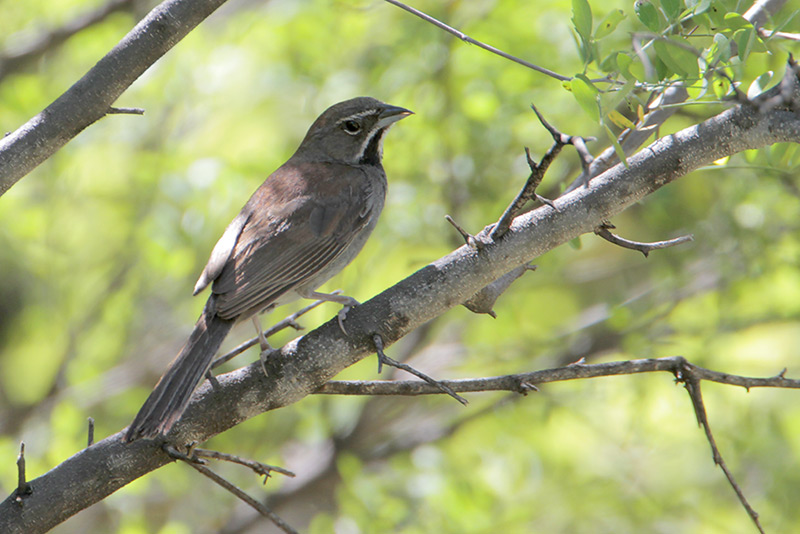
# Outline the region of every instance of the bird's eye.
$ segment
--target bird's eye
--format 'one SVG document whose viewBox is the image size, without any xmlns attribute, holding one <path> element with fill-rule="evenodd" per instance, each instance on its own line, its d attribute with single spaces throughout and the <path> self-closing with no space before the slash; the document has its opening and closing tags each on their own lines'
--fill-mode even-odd
<svg viewBox="0 0 800 534">
<path fill-rule="evenodd" d="M 361 125 L 357 121 L 353 120 L 347 120 L 342 125 L 344 130 L 349 134 L 353 135 L 358 133 L 361 129 Z"/>
</svg>

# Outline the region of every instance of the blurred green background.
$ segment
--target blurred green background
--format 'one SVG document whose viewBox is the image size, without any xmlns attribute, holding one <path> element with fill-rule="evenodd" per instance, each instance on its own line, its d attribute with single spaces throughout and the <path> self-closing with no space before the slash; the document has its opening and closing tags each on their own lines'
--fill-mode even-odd
<svg viewBox="0 0 800 534">
<path fill-rule="evenodd" d="M 473 233 L 496 219 L 527 178 L 524 145 L 538 158 L 552 141 L 528 107 L 533 101 L 562 132 L 600 138 L 589 145 L 596 155 L 609 144 L 602 130 L 559 82 L 477 49 L 383 2 L 232 0 L 154 65 L 116 104 L 144 108 L 145 116 L 110 116 L 94 124 L 0 199 L 0 489 L 7 495 L 16 485 L 15 455 L 24 440 L 29 479 L 39 475 L 85 446 L 87 417 L 94 417 L 98 440 L 125 427 L 187 336 L 205 300 L 190 293 L 217 237 L 262 180 L 291 155 L 313 119 L 330 104 L 366 94 L 417 112 L 386 136 L 384 163 L 391 187 L 382 220 L 358 260 L 322 289 L 340 289 L 363 301 L 462 244 L 443 216 L 449 214 Z M 253 495 L 266 499 L 290 524 L 311 533 L 755 532 L 712 456 L 685 392 L 667 374 L 610 378 L 547 385 L 527 396 L 471 393 L 467 409 L 447 398 L 307 398 L 293 406 L 255 418 L 207 443 L 207 447 L 281 465 L 298 473 L 298 479 L 273 478 L 265 485 L 246 470 L 220 464 L 219 471 Z M 589 362 L 682 355 L 699 365 L 736 374 L 797 377 L 800 357 L 800 192 L 797 146 L 777 145 L 692 174 L 649 197 L 614 220 L 620 235 L 649 242 L 692 232 L 695 242 L 642 257 L 589 235 L 535 260 L 538 270 L 523 277 L 496 304 L 497 320 L 458 307 L 390 348 L 389 354 L 439 378 L 490 376 L 560 366 L 585 356 Z M 708 414 L 722 453 L 769 532 L 792 532 L 800 522 L 800 397 L 797 391 L 752 390 L 704 384 Z M 91 532 L 131 534 L 248 533 L 276 531 L 230 495 L 184 466 L 170 465 L 125 488 L 53 530 L 59 534 Z M 571 31 L 571 2 L 420 1 L 413 5 L 494 46 L 571 77 L 585 69 Z M 153 6 L 144 1 L 87 29 L 0 83 L 0 128 L 11 132 L 73 84 Z M 102 4 L 99 0 L 0 0 L 2 47 L 7 51 Z M 554 198 L 581 170 L 576 154 L 567 148 L 546 177 L 541 193 Z M 745 88 L 767 70 L 782 72 L 791 45 L 754 58 L 736 71 Z M 724 110 L 724 103 L 684 106 L 660 133 L 675 131 Z M 642 25 L 629 15 L 600 48 L 625 47 Z M 343 379 L 375 379 L 377 362 L 372 357 L 341 373 Z M 780 15 L 784 31 L 799 31 L 798 2 L 789 2 Z M 339 307 L 326 305 L 301 319 L 311 329 L 334 315 Z M 595 21 L 620 5 L 608 0 L 594 0 Z M 232 332 L 226 348 L 252 336 L 247 323 Z M 302 306 L 296 302 L 265 319 L 266 324 Z M 240 366 L 256 358 L 253 350 L 233 362 Z M 297 334 L 284 333 L 271 340 L 278 346 Z M 748 5 L 718 2 L 741 13 Z"/>
</svg>

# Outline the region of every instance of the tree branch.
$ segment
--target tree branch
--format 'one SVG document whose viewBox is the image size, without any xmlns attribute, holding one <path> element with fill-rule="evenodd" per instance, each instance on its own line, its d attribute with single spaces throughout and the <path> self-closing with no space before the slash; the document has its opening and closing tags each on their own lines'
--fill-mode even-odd
<svg viewBox="0 0 800 534">
<path fill-rule="evenodd" d="M 761 387 L 800 389 L 800 380 L 785 378 L 782 374 L 766 378 L 747 377 L 714 371 L 693 365 L 680 356 L 652 359 L 644 359 L 592 364 L 574 364 L 563 367 L 510 375 L 470 379 L 446 380 L 440 381 L 458 393 L 494 391 L 508 391 L 526 394 L 530 387 L 541 384 L 571 380 L 656 372 L 667 372 L 684 376 L 688 370 L 695 379 L 743 387 L 747 389 Z M 419 380 L 391 381 L 373 380 L 375 381 L 329 381 L 317 390 L 314 394 L 337 395 L 396 395 L 409 396 L 441 394 L 441 389 Z"/>
</svg>

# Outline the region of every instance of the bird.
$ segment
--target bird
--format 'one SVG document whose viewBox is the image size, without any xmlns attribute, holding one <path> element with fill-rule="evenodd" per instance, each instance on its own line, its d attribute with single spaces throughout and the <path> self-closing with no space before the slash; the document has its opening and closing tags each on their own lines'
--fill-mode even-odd
<svg viewBox="0 0 800 534">
<path fill-rule="evenodd" d="M 375 227 L 385 202 L 387 180 L 382 164 L 383 139 L 392 124 L 414 113 L 405 108 L 384 103 L 372 97 L 358 97 L 332 105 L 313 122 L 294 154 L 265 180 L 229 225 L 213 248 L 209 259 L 194 288 L 194 296 L 210 286 L 211 294 L 189 337 L 127 429 L 125 441 L 166 436 L 185 410 L 195 389 L 209 370 L 213 357 L 234 324 L 299 298 L 319 299 L 343 305 L 338 316 L 341 329 L 347 311 L 359 302 L 349 296 L 317 292 L 316 289 L 344 268 L 357 256 Z M 263 351 L 266 342 L 258 328 Z"/>
</svg>

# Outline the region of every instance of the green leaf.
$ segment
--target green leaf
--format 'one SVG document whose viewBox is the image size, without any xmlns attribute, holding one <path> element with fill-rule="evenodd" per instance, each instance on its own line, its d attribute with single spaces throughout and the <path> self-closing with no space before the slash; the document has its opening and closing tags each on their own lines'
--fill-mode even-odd
<svg viewBox="0 0 800 534">
<path fill-rule="evenodd" d="M 746 28 L 753 28 L 753 25 L 747 20 L 739 14 L 734 12 L 724 14 L 723 20 L 725 25 L 725 29 L 727 29 L 735 31 L 739 29 Z"/>
<path fill-rule="evenodd" d="M 764 92 L 771 81 L 773 77 L 773 71 L 768 71 L 757 78 L 752 82 L 748 89 L 747 94 L 748 98 L 752 99 Z"/>
<path fill-rule="evenodd" d="M 637 0 L 634 8 L 638 18 L 647 28 L 654 32 L 660 32 L 661 28 L 658 12 L 656 8 L 646 0 Z"/>
<path fill-rule="evenodd" d="M 586 76 L 582 74 L 578 74 L 571 81 L 570 87 L 574 97 L 583 110 L 595 121 L 599 121 L 599 112 L 598 97 L 599 91 Z"/>
<path fill-rule="evenodd" d="M 681 4 L 680 0 L 661 0 L 661 5 L 665 13 L 670 21 L 673 21 L 677 19 L 681 12 Z"/>
<path fill-rule="evenodd" d="M 692 11 L 696 15 L 702 14 L 707 11 L 711 6 L 711 0 L 686 0 L 685 4 L 688 9 Z"/>
<path fill-rule="evenodd" d="M 709 49 L 708 59 L 710 64 L 716 61 L 726 62 L 730 59 L 731 53 L 730 41 L 726 36 L 721 33 L 714 34 L 712 45 Z"/>
<path fill-rule="evenodd" d="M 706 12 L 709 17 L 711 21 L 712 27 L 717 28 L 723 29 L 727 27 L 724 18 L 727 12 L 726 8 L 713 0 L 709 8 Z"/>
<path fill-rule="evenodd" d="M 606 133 L 612 144 L 614 148 L 615 152 L 617 156 L 626 168 L 629 167 L 625 153 L 618 141 L 616 137 L 607 125 L 603 125 L 605 129 Z"/>
<path fill-rule="evenodd" d="M 684 48 L 684 42 L 680 42 L 671 40 L 659 40 L 654 42 L 654 48 L 659 59 L 671 70 L 683 78 L 699 78 L 698 56 Z"/>
<path fill-rule="evenodd" d="M 592 15 L 591 8 L 587 0 L 572 0 L 572 11 L 573 13 L 572 22 L 578 34 L 587 41 L 591 40 L 592 30 Z"/>
<path fill-rule="evenodd" d="M 626 117 L 616 110 L 612 110 L 608 112 L 607 117 L 610 121 L 619 127 L 624 128 L 635 129 L 635 125 Z"/>
<path fill-rule="evenodd" d="M 616 63 L 620 73 L 627 79 L 636 79 L 630 72 L 630 67 L 633 61 L 629 56 L 623 53 L 616 53 Z"/>
<path fill-rule="evenodd" d="M 611 34 L 616 28 L 621 21 L 625 19 L 626 15 L 622 10 L 617 9 L 612 11 L 599 23 L 594 35 L 594 39 L 601 39 Z"/>
<path fill-rule="evenodd" d="M 746 61 L 750 54 L 755 38 L 755 30 L 751 27 L 749 28 L 744 28 L 736 31 L 733 36 L 733 40 L 736 42 L 738 50 L 738 55 L 742 62 Z"/>
</svg>

